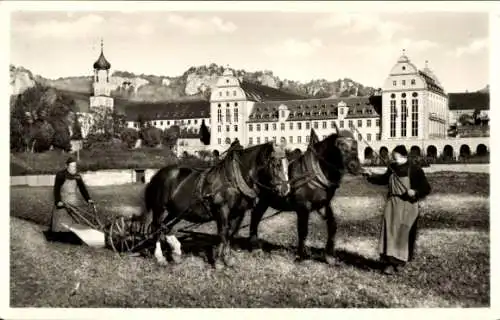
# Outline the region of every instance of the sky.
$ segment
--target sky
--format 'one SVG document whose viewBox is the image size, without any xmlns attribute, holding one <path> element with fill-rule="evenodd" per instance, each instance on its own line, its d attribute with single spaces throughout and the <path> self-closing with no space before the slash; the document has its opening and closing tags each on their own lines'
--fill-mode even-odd
<svg viewBox="0 0 500 320">
<path fill-rule="evenodd" d="M 104 54 L 114 70 L 165 76 L 179 76 L 190 67 L 215 63 L 249 71 L 270 70 L 280 78 L 305 82 L 314 79 L 335 80 L 348 77 L 366 86 L 381 87 L 404 48 L 408 57 L 418 68 L 424 69 L 425 60 L 448 92 L 472 91 L 484 88 L 489 82 L 489 26 L 488 13 L 445 12 L 398 13 L 364 12 L 215 12 L 172 11 L 154 12 L 78 12 L 32 11 L 11 13 L 11 42 L 10 59 L 12 64 L 30 69 L 34 73 L 52 79 L 70 76 L 92 75 L 92 64 L 99 55 L 101 37 L 104 42 Z"/>
</svg>

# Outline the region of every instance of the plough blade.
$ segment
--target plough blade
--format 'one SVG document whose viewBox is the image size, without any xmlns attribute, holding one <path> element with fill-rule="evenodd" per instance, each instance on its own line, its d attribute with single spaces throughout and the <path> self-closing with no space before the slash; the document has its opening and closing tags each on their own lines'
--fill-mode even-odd
<svg viewBox="0 0 500 320">
<path fill-rule="evenodd" d="M 105 234 L 102 232 L 82 225 L 74 224 L 70 226 L 63 223 L 62 225 L 69 230 L 79 237 L 84 243 L 91 247 L 98 248 L 105 248 Z"/>
</svg>

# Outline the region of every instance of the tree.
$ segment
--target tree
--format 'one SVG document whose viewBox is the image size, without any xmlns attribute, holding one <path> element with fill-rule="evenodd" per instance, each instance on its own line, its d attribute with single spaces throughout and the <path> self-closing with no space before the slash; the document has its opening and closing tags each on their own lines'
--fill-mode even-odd
<svg viewBox="0 0 500 320">
<path fill-rule="evenodd" d="M 462 126 L 471 125 L 475 123 L 474 119 L 473 118 L 470 114 L 465 114 L 465 113 L 460 116 L 458 121 Z"/>
<path fill-rule="evenodd" d="M 142 138 L 145 145 L 149 147 L 155 147 L 161 144 L 162 142 L 162 131 L 159 129 L 154 127 L 151 127 L 143 129 Z"/>
<path fill-rule="evenodd" d="M 54 121 L 52 122 L 52 126 L 54 130 L 54 134 L 52 142 L 53 147 L 57 149 L 60 149 L 67 152 L 71 151 L 71 140 L 70 131 L 68 126 L 65 121 L 61 120 L 57 120 L 59 121 Z"/>
<path fill-rule="evenodd" d="M 124 129 L 121 133 L 121 139 L 129 148 L 133 148 L 139 138 L 139 132 L 136 130 L 132 128 L 126 128 L 128 129 Z"/>
<path fill-rule="evenodd" d="M 200 140 L 203 144 L 208 145 L 210 144 L 210 133 L 206 125 L 204 120 L 202 120 L 202 121 L 199 132 L 200 138 Z"/>
<path fill-rule="evenodd" d="M 73 110 L 75 106 L 74 100 L 53 88 L 38 84 L 26 90 L 20 95 L 14 98 L 11 107 L 11 123 L 15 123 L 15 127 L 11 133 L 14 139 L 13 143 L 18 145 L 10 145 L 14 150 L 31 150 L 44 151 L 49 149 L 52 144 L 54 136 L 58 137 L 57 146 L 63 146 L 67 150 L 67 145 L 60 140 L 65 138 L 68 131 L 68 124 L 67 117 Z M 18 136 L 22 134 L 22 139 Z M 37 146 L 33 147 L 34 143 Z"/>
<path fill-rule="evenodd" d="M 176 125 L 174 125 L 164 130 L 163 135 L 163 144 L 169 147 L 170 148 L 176 145 L 178 139 L 180 135 L 180 127 Z"/>
<path fill-rule="evenodd" d="M 79 117 L 75 113 L 72 129 L 72 134 L 71 139 L 77 140 L 81 140 L 83 138 L 82 133 L 82 131 Z"/>
</svg>

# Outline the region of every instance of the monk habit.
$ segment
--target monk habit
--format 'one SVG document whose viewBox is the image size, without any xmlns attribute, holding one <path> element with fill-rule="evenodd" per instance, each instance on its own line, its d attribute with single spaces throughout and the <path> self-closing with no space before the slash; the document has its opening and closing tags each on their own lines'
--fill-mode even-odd
<svg viewBox="0 0 500 320">
<path fill-rule="evenodd" d="M 416 238 L 418 211 L 418 201 L 424 198 L 431 192 L 431 188 L 422 169 L 409 161 L 400 165 L 392 163 L 385 173 L 380 175 L 375 175 L 368 178 L 369 182 L 379 185 L 388 185 L 388 195 L 384 210 L 384 214 L 382 224 L 379 241 L 379 249 L 382 259 L 391 263 L 402 264 L 411 260 L 413 257 Z M 415 197 L 410 198 L 406 191 L 412 189 L 416 191 Z"/>
</svg>

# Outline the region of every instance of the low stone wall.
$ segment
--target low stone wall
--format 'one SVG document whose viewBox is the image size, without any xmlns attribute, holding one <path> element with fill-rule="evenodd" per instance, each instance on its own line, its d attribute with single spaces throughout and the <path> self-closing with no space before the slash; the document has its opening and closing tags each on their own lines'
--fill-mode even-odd
<svg viewBox="0 0 500 320">
<path fill-rule="evenodd" d="M 91 172 L 87 172 L 81 173 L 84 180 L 87 185 L 92 186 L 118 185 L 125 184 L 138 183 L 138 176 L 135 169 L 128 169 L 126 170 L 106 170 Z M 447 164 L 435 164 L 423 169 L 427 173 L 446 171 L 463 172 L 486 173 L 490 172 L 490 164 L 455 164 L 451 165 Z M 32 175 L 28 176 L 10 176 L 10 186 L 20 186 L 24 185 L 31 186 L 53 186 L 55 177 L 55 175 Z M 145 183 L 149 182 L 158 169 L 144 169 L 144 181 Z M 371 167 L 370 170 L 376 173 L 383 173 L 386 169 L 383 167 Z"/>
</svg>

